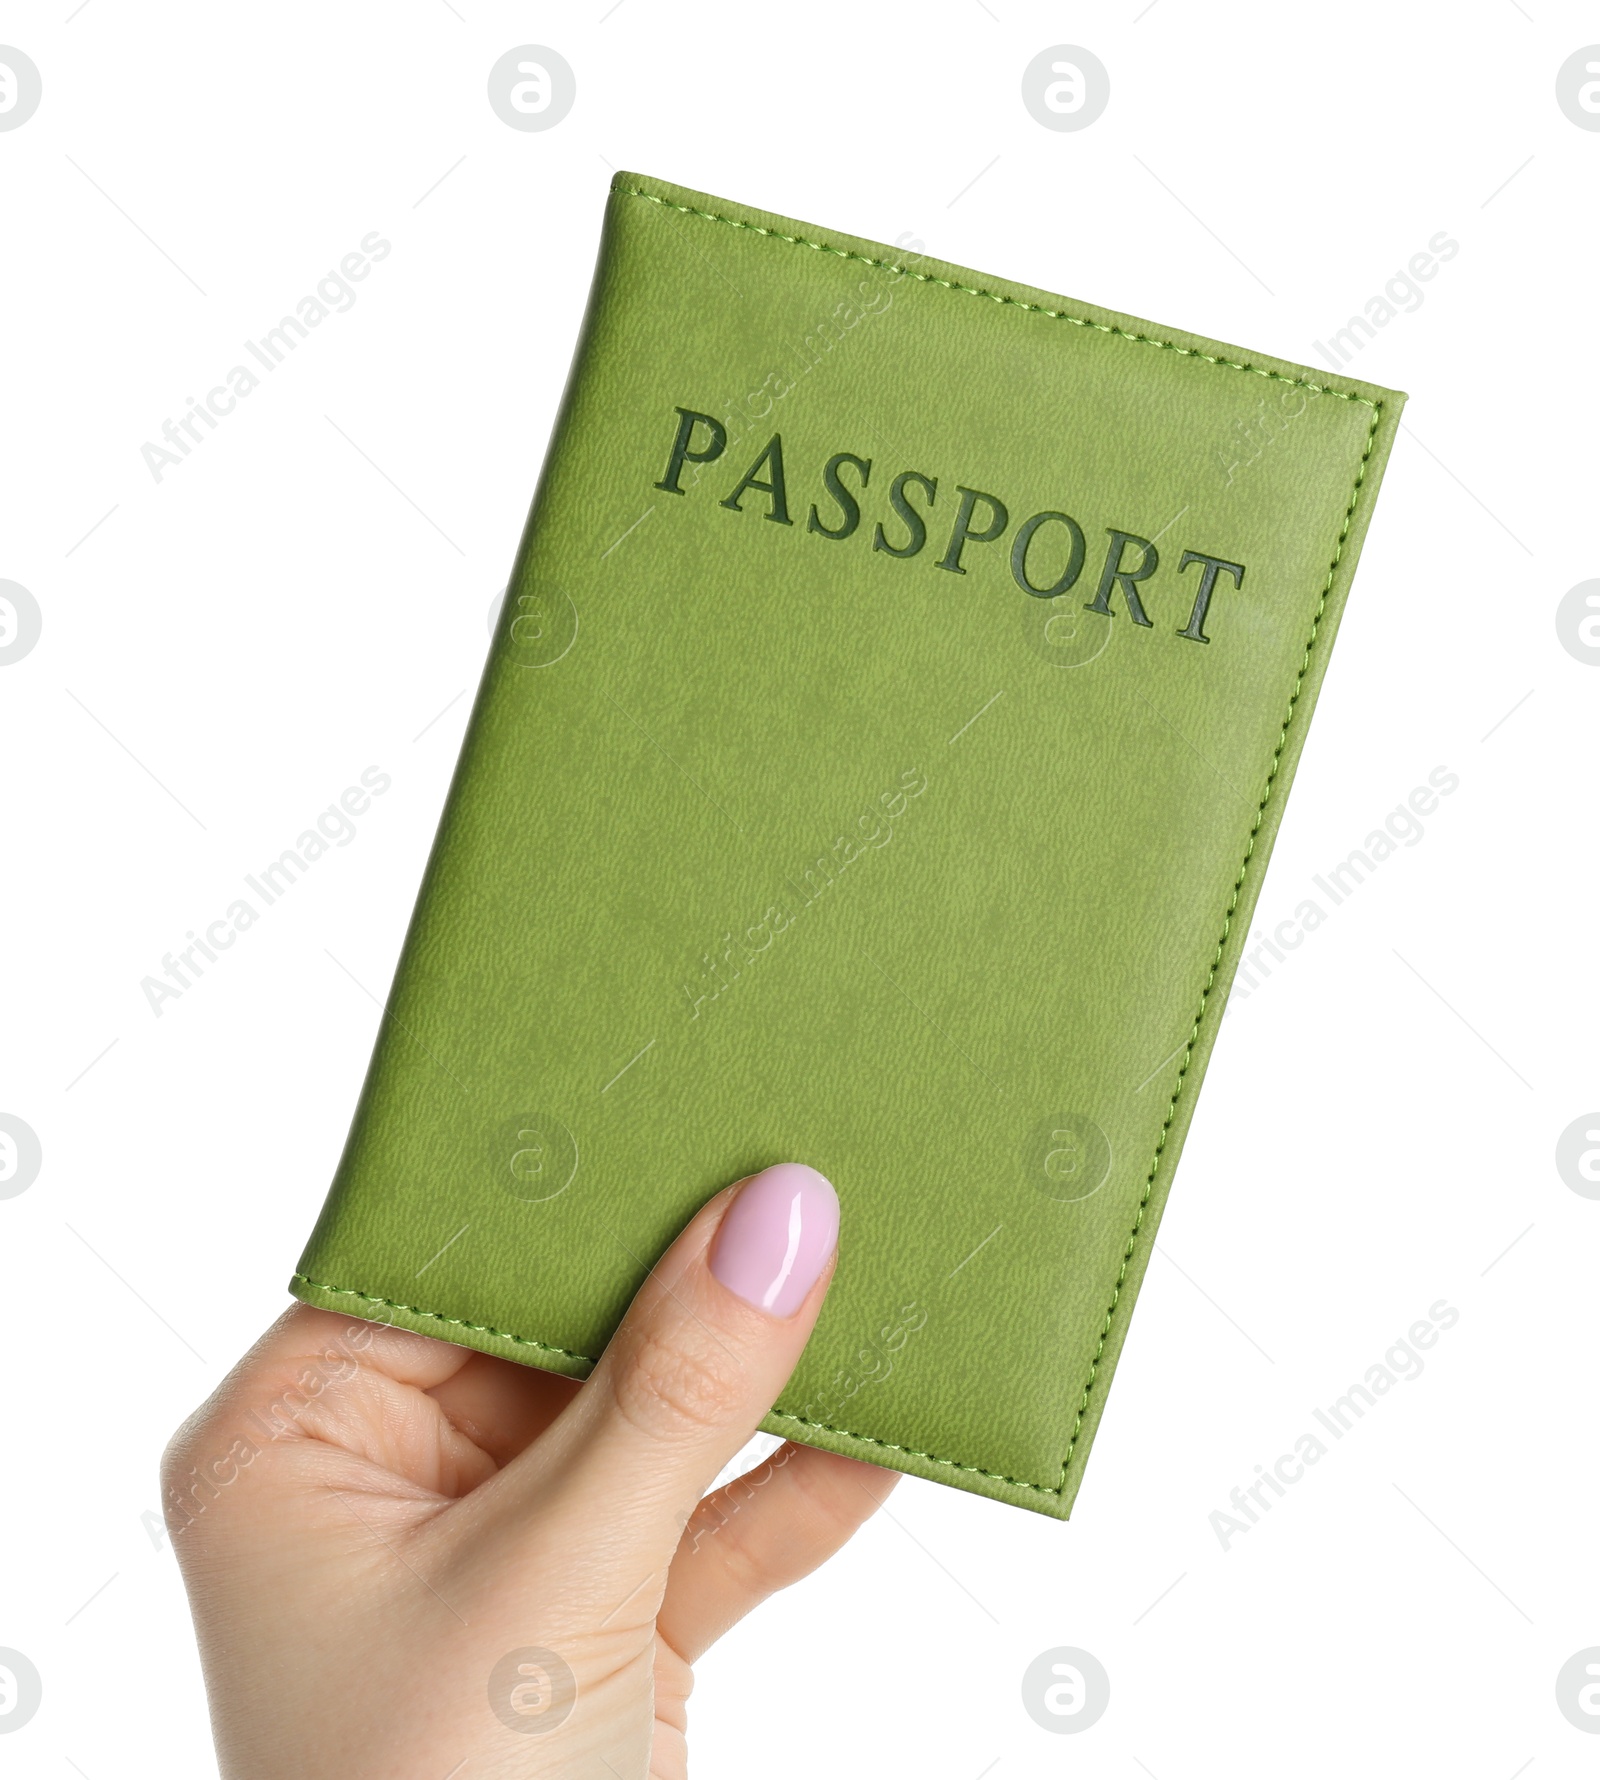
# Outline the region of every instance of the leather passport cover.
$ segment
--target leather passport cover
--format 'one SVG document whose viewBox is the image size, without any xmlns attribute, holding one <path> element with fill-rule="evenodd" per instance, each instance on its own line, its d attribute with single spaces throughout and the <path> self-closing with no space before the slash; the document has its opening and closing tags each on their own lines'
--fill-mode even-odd
<svg viewBox="0 0 1600 1780">
<path fill-rule="evenodd" d="M 783 1159 L 811 1163 L 836 1183 L 843 1208 L 840 1262 L 820 1323 L 765 1429 L 1064 1519 L 1079 1488 L 1324 671 L 1404 396 L 644 177 L 621 174 L 610 189 L 592 300 L 346 1151 L 290 1289 L 298 1298 L 576 1377 L 587 1373 L 649 1267 L 700 1203 L 727 1182 Z"/>
</svg>

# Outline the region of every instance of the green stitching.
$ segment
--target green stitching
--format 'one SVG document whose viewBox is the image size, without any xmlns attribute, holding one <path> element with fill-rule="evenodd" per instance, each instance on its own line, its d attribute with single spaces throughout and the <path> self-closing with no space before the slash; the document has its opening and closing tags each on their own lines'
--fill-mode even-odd
<svg viewBox="0 0 1600 1780">
<path fill-rule="evenodd" d="M 1060 1496 L 1061 1488 L 1055 1488 L 991 1471 L 981 1467 L 949 1459 L 853 1432 L 828 1423 L 776 1410 L 769 1412 L 776 1418 L 838 1434 L 853 1441 L 915 1456 L 945 1467 L 954 1468 L 1051 1496 Z"/>
<path fill-rule="evenodd" d="M 333 1296 L 348 1296 L 430 1320 L 490 1334 L 498 1338 L 595 1365 L 596 1361 L 587 1356 L 487 1325 L 448 1316 L 350 1288 L 339 1288 L 297 1272 L 290 1279 Z M 1060 1495 L 1059 1490 L 903 1446 L 862 1435 L 814 1419 L 774 1410 L 771 1414 L 780 1419 L 838 1434 L 857 1442 L 915 1456 L 936 1464 L 967 1471 L 1049 1495 Z"/>
<path fill-rule="evenodd" d="M 1182 1091 L 1202 1020 L 1230 931 L 1239 896 L 1271 793 L 1327 602 L 1347 538 L 1381 420 L 1382 403 L 1375 403 L 1372 421 L 1329 569 L 1321 592 L 1245 850 L 1224 916 L 1222 929 L 1206 979 L 1152 1161 L 1078 1407 L 1056 1494 L 1064 1492 L 1066 1477 L 1088 1407 L 1092 1388 L 1125 1281 L 1128 1264 L 1135 1252 L 1162 1155 Z"/>
<path fill-rule="evenodd" d="M 667 208 L 895 272 L 930 283 L 1223 366 L 1368 406 L 1374 413 L 1329 569 L 1321 592 L 1239 872 L 1235 880 L 1179 1071 L 1083 1390 L 1057 1486 L 1051 1487 L 861 1434 L 828 1423 L 774 1409 L 770 1414 L 776 1419 L 826 1431 L 856 1443 L 906 1455 L 1049 1496 L 1061 1497 L 1131 1260 L 1134 1255 L 1167 1140 L 1264 815 L 1276 779 L 1310 658 L 1347 539 L 1379 428 L 1383 404 L 1358 395 L 1179 346 L 1174 343 L 914 271 L 858 253 L 670 201 L 638 188 L 615 186 L 611 190 L 641 198 Z M 335 1296 L 348 1296 L 594 1365 L 591 1357 L 486 1325 L 455 1318 L 349 1288 L 337 1288 L 296 1272 L 291 1279 Z"/>
<path fill-rule="evenodd" d="M 1258 366 L 1222 358 L 1149 335 L 1129 330 L 976 287 L 964 285 L 809 238 L 793 236 L 743 220 L 679 204 L 638 187 L 612 185 L 612 193 L 632 195 L 662 207 L 840 257 L 1005 305 L 1012 306 L 1210 363 L 1313 391 L 1379 410 L 1382 405 L 1362 396 L 1300 378 L 1292 378 Z"/>
<path fill-rule="evenodd" d="M 381 1305 L 427 1319 L 490 1334 L 497 1338 L 532 1347 L 567 1358 L 584 1361 L 592 1366 L 595 1362 L 586 1356 L 530 1338 L 526 1338 L 494 1327 L 425 1310 L 383 1297 L 365 1293 L 351 1288 L 339 1288 L 297 1272 L 291 1275 L 291 1283 L 297 1281 L 332 1295 L 356 1297 L 368 1303 Z"/>
</svg>

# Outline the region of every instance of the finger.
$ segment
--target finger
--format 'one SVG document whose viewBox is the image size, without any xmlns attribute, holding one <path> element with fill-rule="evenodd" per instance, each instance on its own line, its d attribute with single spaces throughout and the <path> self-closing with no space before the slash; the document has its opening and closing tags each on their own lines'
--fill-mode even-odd
<svg viewBox="0 0 1600 1780">
<path fill-rule="evenodd" d="M 669 1578 L 657 1625 L 673 1649 L 691 1662 L 764 1599 L 802 1579 L 837 1551 L 881 1505 L 898 1481 L 898 1473 L 825 1451 L 785 1443 L 767 1461 L 704 1499 L 684 1531 Z"/>
<path fill-rule="evenodd" d="M 580 1388 L 577 1381 L 488 1355 L 473 1352 L 459 1371 L 427 1392 L 439 1405 L 452 1424 L 501 1465 L 510 1461 L 550 1426 Z"/>
<path fill-rule="evenodd" d="M 790 1376 L 818 1313 L 832 1267 L 838 1232 L 838 1200 L 829 1182 L 807 1166 L 781 1163 L 719 1195 L 703 1208 L 651 1272 L 584 1388 L 547 1435 L 492 1481 L 483 1504 L 486 1519 L 518 1543 L 534 1504 L 556 1487 L 571 1506 L 608 1527 L 604 1560 L 633 1586 L 641 1571 L 666 1568 L 691 1511 L 720 1469 L 747 1440 Z"/>
<path fill-rule="evenodd" d="M 454 1375 L 472 1356 L 470 1350 L 382 1323 L 357 1319 L 297 1303 L 286 1310 L 241 1359 L 222 1386 L 224 1392 L 239 1384 L 255 1385 L 289 1379 L 303 1366 L 319 1364 L 335 1372 L 343 1362 L 360 1362 L 400 1382 L 427 1390 Z"/>
<path fill-rule="evenodd" d="M 235 1369 L 260 1384 L 277 1384 L 284 1389 L 267 1392 L 276 1419 L 296 1403 L 294 1384 L 297 1378 L 313 1387 L 339 1371 L 345 1360 L 364 1364 L 383 1379 L 428 1393 L 453 1426 L 500 1465 L 522 1450 L 556 1418 L 578 1388 L 576 1382 L 383 1323 L 367 1323 L 303 1305 L 291 1308 Z"/>
<path fill-rule="evenodd" d="M 203 1517 L 207 1528 L 228 1524 L 223 1506 L 254 1496 L 267 1476 L 282 1476 L 282 1465 L 333 1454 L 345 1461 L 341 1474 L 350 1479 L 368 1473 L 373 1487 L 389 1482 L 399 1494 L 454 1496 L 472 1488 L 495 1468 L 492 1460 L 461 1432 L 427 1393 L 458 1374 L 471 1356 L 463 1349 L 420 1335 L 299 1305 L 286 1312 L 243 1358 L 209 1400 L 177 1431 L 163 1464 L 169 1515 L 180 1526 Z"/>
</svg>

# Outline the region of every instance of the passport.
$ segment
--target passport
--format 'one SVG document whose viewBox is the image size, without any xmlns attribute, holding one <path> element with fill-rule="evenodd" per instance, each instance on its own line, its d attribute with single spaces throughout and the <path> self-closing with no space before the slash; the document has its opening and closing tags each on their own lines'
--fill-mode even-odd
<svg viewBox="0 0 1600 1780">
<path fill-rule="evenodd" d="M 722 1185 L 781 1160 L 812 1164 L 839 1189 L 841 1257 L 820 1321 L 765 1430 L 1064 1519 L 1082 1482 L 1405 399 L 1402 394 L 641 176 L 622 174 L 608 192 L 594 282 L 565 393 L 342 1160 L 290 1286 L 296 1298 L 574 1377 L 587 1374 L 649 1268 L 697 1207 Z"/>
</svg>

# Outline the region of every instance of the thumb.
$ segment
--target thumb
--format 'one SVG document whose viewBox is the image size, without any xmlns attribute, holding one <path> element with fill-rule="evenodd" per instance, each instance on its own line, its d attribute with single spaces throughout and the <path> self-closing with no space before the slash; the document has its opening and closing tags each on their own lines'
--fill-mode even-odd
<svg viewBox="0 0 1600 1780">
<path fill-rule="evenodd" d="M 582 1390 L 546 1434 L 494 1481 L 512 1513 L 554 1490 L 611 1530 L 606 1545 L 631 1567 L 643 1556 L 668 1563 L 688 1516 L 721 1469 L 748 1440 L 792 1373 L 822 1305 L 837 1246 L 840 1205 L 831 1183 L 810 1167 L 789 1162 L 769 1168 L 710 1200 L 654 1267 Z"/>
</svg>

